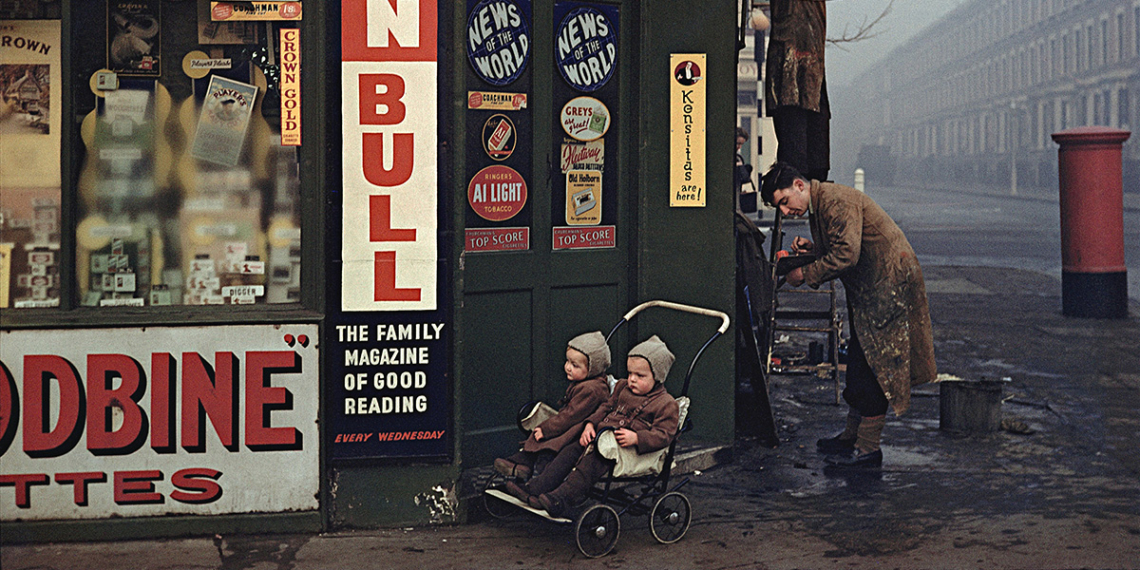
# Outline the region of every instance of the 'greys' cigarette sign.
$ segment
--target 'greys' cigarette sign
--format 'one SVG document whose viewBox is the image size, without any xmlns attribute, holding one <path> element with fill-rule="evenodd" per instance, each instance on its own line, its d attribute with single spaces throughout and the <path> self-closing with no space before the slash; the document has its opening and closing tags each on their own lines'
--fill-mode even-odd
<svg viewBox="0 0 1140 570">
<path fill-rule="evenodd" d="M 469 13 L 467 28 L 467 54 L 474 71 L 482 79 L 493 86 L 503 86 L 514 82 L 524 71 L 530 56 L 529 46 L 531 41 L 529 29 L 530 7 L 528 0 L 517 2 L 510 0 L 480 0 Z"/>
<path fill-rule="evenodd" d="M 555 39 L 555 60 L 560 73 L 569 85 L 582 92 L 592 92 L 602 87 L 612 76 L 616 66 L 618 21 L 617 9 L 609 6 L 601 7 L 583 5 L 571 8 L 561 20 Z M 555 7 L 557 12 L 561 8 L 572 4 L 561 3 Z"/>
</svg>

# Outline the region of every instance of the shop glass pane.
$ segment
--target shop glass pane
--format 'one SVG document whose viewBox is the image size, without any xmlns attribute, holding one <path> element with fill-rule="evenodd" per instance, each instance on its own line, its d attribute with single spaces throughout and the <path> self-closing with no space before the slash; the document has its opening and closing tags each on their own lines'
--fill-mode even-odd
<svg viewBox="0 0 1140 570">
<path fill-rule="evenodd" d="M 60 145 L 62 128 L 60 105 L 61 73 L 59 20 L 0 20 L 0 309 L 54 307 L 60 304 L 60 206 L 61 186 Z M 33 11 L 22 10 L 17 2 L 0 13 L 5 16 L 22 16 Z"/>
<path fill-rule="evenodd" d="M 282 146 L 280 80 L 282 27 L 299 33 L 294 22 L 212 22 L 208 2 L 177 3 L 133 0 L 107 2 L 105 14 L 96 14 L 105 27 L 106 57 L 87 63 L 96 100 L 81 129 L 84 155 L 77 186 L 80 215 L 76 229 L 76 270 L 80 302 L 87 307 L 291 303 L 300 301 L 299 146 Z M 299 72 L 287 74 L 299 82 Z M 294 101 L 286 100 L 295 116 Z"/>
</svg>

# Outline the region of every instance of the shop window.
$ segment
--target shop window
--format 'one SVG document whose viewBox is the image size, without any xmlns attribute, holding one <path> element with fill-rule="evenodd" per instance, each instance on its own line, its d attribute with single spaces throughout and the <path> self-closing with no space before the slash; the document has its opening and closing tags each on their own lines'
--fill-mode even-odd
<svg viewBox="0 0 1140 570">
<path fill-rule="evenodd" d="M 30 2 L 15 2 L 2 5 L 0 24 L 0 189 L 0 290 L 0 309 L 15 307 L 55 307 L 60 303 L 61 187 L 60 143 L 62 127 L 60 87 L 62 74 L 59 50 L 60 20 L 26 19 L 43 14 Z"/>
<path fill-rule="evenodd" d="M 59 185 L 54 202 L 43 192 L 28 195 L 17 225 L 33 222 L 28 240 L 49 245 L 43 258 L 57 265 L 32 272 L 57 275 L 44 303 L 58 305 L 61 292 L 79 305 L 92 307 L 257 304 L 300 302 L 300 105 L 299 38 L 299 19 L 214 21 L 209 1 L 110 0 L 71 5 L 71 76 L 75 78 L 67 94 L 80 127 L 74 140 L 64 142 L 75 173 L 63 184 L 74 204 L 75 220 L 58 223 Z M 41 290 L 25 291 L 13 277 L 13 306 L 38 306 L 18 300 L 43 297 Z M 72 285 L 58 283 L 59 263 L 74 263 Z M 60 232 L 74 231 L 74 251 L 59 252 Z"/>
</svg>

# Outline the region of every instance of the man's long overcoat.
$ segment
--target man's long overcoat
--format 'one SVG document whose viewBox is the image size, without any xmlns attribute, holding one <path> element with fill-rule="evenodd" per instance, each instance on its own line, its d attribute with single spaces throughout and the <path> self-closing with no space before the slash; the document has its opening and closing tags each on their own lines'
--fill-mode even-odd
<svg viewBox="0 0 1140 570">
<path fill-rule="evenodd" d="M 771 5 L 771 33 L 766 54 L 766 89 L 765 102 L 768 113 L 773 114 L 779 106 L 793 106 L 830 115 L 824 83 L 825 75 L 824 57 L 826 38 L 826 7 L 823 0 L 772 0 Z"/>
<path fill-rule="evenodd" d="M 896 414 L 902 414 L 910 404 L 910 386 L 933 381 L 936 375 L 930 316 L 922 273 L 912 248 L 903 233 L 883 209 L 862 192 L 842 185 L 812 181 L 810 191 L 812 210 L 810 224 L 817 260 L 803 268 L 805 283 L 814 287 L 838 277 L 845 287 L 851 324 L 864 350 L 868 362 Z"/>
</svg>

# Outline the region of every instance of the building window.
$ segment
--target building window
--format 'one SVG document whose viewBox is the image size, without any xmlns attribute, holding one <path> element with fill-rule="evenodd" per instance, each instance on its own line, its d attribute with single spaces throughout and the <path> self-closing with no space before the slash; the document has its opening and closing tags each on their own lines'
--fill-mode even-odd
<svg viewBox="0 0 1140 570">
<path fill-rule="evenodd" d="M 14 307 L 70 306 L 72 298 L 79 304 L 109 312 L 118 307 L 156 307 L 176 305 L 290 304 L 300 302 L 301 160 L 299 102 L 301 74 L 289 67 L 299 65 L 299 22 L 211 22 L 208 2 L 74 2 L 70 27 L 74 49 L 64 54 L 76 79 L 68 93 L 60 94 L 58 78 L 45 81 L 33 66 L 20 86 L 40 86 L 50 97 L 40 97 L 38 107 L 58 116 L 64 97 L 83 124 L 62 146 L 73 150 L 75 174 L 56 185 L 73 194 L 74 211 L 60 215 L 60 189 L 14 192 L 4 185 L 4 223 L 28 226 L 4 235 L 27 236 L 18 247 L 30 265 L 21 262 L 4 288 Z M 59 266 L 72 264 L 70 283 L 60 283 Z M 8 208 L 8 200 L 21 196 L 27 207 Z M 16 71 L 4 61 L 0 74 L 11 75 Z M 182 59 L 188 52 L 201 54 L 198 59 Z M 59 239 L 72 231 L 75 239 Z"/>
<path fill-rule="evenodd" d="M 1115 29 L 1116 37 L 1116 52 L 1115 57 L 1117 62 L 1122 62 L 1125 58 L 1125 38 L 1126 34 L 1125 23 L 1125 17 L 1124 13 L 1118 13 L 1116 16 L 1116 25 Z"/>
<path fill-rule="evenodd" d="M 1062 42 L 1061 50 L 1062 48 L 1061 59 L 1060 74 L 1064 75 L 1068 73 L 1072 67 L 1070 60 L 1070 37 L 1067 35 L 1062 35 L 1061 44 Z"/>
<path fill-rule="evenodd" d="M 1118 116 L 1119 128 L 1127 130 L 1130 126 L 1130 96 L 1128 88 L 1121 88 L 1118 94 Z"/>
<path fill-rule="evenodd" d="M 1100 23 L 1100 62 L 1103 66 L 1108 63 L 1108 22 L 1106 19 L 1102 19 Z"/>
<path fill-rule="evenodd" d="M 1083 54 L 1089 52 L 1082 40 L 1082 32 L 1080 28 L 1077 28 L 1074 32 L 1074 52 L 1076 63 L 1076 71 L 1081 71 L 1088 68 L 1090 66 L 1084 64 L 1084 59 Z"/>
<path fill-rule="evenodd" d="M 58 48 L 62 34 L 59 20 L 20 20 L 4 20 L 0 50 L 0 127 L 0 194 L 0 309 L 58 307 L 61 299 L 62 173 L 61 168 L 62 112 L 62 62 Z M 6 4 L 0 6 L 6 16 L 29 17 L 39 13 L 35 6 Z M 49 47 L 35 50 L 32 45 Z"/>
<path fill-rule="evenodd" d="M 1084 48 L 1085 56 L 1085 65 L 1086 69 L 1094 69 L 1094 33 L 1092 24 L 1089 24 L 1086 28 L 1086 44 Z"/>
<path fill-rule="evenodd" d="M 1140 5 L 1134 6 L 1133 17 L 1133 27 L 1134 53 L 1136 57 L 1140 58 Z"/>
</svg>

